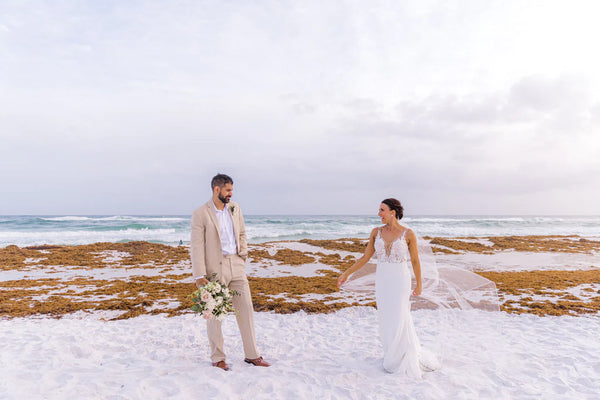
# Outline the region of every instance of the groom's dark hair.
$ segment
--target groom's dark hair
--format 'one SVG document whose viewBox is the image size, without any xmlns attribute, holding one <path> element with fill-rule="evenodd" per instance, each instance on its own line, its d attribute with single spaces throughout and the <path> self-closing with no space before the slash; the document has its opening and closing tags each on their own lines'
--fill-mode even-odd
<svg viewBox="0 0 600 400">
<path fill-rule="evenodd" d="M 233 184 L 233 182 L 232 178 L 227 175 L 223 174 L 218 174 L 212 178 L 211 185 L 211 189 L 213 189 L 213 191 L 216 186 L 223 187 L 227 184 Z"/>
</svg>

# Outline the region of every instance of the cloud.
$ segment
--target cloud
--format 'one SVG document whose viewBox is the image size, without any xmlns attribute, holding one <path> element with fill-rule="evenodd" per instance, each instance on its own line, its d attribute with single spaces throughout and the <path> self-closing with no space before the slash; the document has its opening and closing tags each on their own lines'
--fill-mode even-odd
<svg viewBox="0 0 600 400">
<path fill-rule="evenodd" d="M 231 173 L 236 180 L 236 191 L 251 213 L 361 213 L 381 198 L 400 193 L 416 212 L 436 213 L 481 211 L 499 213 L 536 212 L 542 204 L 548 212 L 600 212 L 596 205 L 586 203 L 586 208 L 549 201 L 548 196 L 562 201 L 572 195 L 590 199 L 600 191 L 588 178 L 598 172 L 600 113 L 599 57 L 591 50 L 600 31 L 592 17 L 595 3 L 545 3 L 543 9 L 518 2 L 352 2 L 253 3 L 143 2 L 76 3 L 67 1 L 50 6 L 13 3 L 4 7 L 0 22 L 0 138 L 3 148 L 1 166 L 6 192 L 0 213 L 185 213 L 207 195 L 206 183 L 215 172 Z"/>
<path fill-rule="evenodd" d="M 517 81 L 507 91 L 461 96 L 431 96 L 416 102 L 403 101 L 395 109 L 398 114 L 385 117 L 366 118 L 362 115 L 355 119 L 348 117 L 339 133 L 339 139 L 350 136 L 352 148 L 364 149 L 364 156 L 379 174 L 383 171 L 417 171 L 418 178 L 408 182 L 414 187 L 420 180 L 424 185 L 451 190 L 452 185 L 458 191 L 501 193 L 526 193 L 559 188 L 571 189 L 577 185 L 589 185 L 589 173 L 598 169 L 600 162 L 595 154 L 600 154 L 600 124 L 593 117 L 597 106 L 585 82 L 563 77 L 552 78 L 526 77 Z"/>
</svg>

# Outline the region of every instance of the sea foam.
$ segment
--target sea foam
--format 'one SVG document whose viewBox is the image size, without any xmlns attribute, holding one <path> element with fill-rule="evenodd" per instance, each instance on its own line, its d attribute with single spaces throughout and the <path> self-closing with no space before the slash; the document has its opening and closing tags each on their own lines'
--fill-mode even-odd
<svg viewBox="0 0 600 400">
<path fill-rule="evenodd" d="M 108 215 L 104 216 L 93 215 L 87 216 L 66 215 L 62 216 L 1 216 L 0 221 L 0 246 L 15 245 L 24 246 L 44 244 L 83 244 L 104 241 L 112 242 L 138 240 L 144 240 L 168 244 L 189 243 L 190 235 L 190 216 L 161 215 L 153 216 Z M 444 237 L 532 235 L 578 235 L 584 237 L 600 237 L 600 216 L 567 217 L 563 216 L 407 216 L 400 222 L 414 229 L 420 236 Z M 252 243 L 279 240 L 320 239 L 333 239 L 347 237 L 367 238 L 374 227 L 382 225 L 378 216 L 325 216 L 246 215 L 247 240 Z"/>
</svg>

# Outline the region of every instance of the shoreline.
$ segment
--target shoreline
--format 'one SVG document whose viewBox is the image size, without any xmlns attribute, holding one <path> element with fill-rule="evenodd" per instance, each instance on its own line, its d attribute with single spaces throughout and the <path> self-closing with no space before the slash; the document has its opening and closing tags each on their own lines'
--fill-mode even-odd
<svg viewBox="0 0 600 400">
<path fill-rule="evenodd" d="M 176 246 L 182 240 L 189 245 L 191 215 L 170 216 L 160 215 L 120 215 L 88 216 L 59 215 L 53 216 L 10 216 L 0 217 L 0 248 L 13 244 L 22 247 L 47 244 L 58 245 L 78 245 L 105 242 L 146 241 Z M 445 238 L 458 238 L 504 236 L 547 235 L 576 235 L 593 240 L 600 240 L 600 216 L 550 216 L 532 215 L 526 216 L 466 215 L 440 216 L 408 215 L 400 222 L 413 229 L 418 235 Z M 372 229 L 380 224 L 380 220 L 374 215 L 343 216 L 339 215 L 307 215 L 301 216 L 283 215 L 263 216 L 245 214 L 248 242 L 255 244 L 268 243 L 274 241 L 296 241 L 304 239 L 329 239 L 334 240 L 344 237 L 368 238 Z"/>
</svg>

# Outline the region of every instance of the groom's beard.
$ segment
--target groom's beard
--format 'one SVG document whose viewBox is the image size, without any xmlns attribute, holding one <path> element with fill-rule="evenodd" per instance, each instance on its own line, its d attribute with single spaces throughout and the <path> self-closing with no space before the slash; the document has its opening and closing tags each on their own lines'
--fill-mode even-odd
<svg viewBox="0 0 600 400">
<path fill-rule="evenodd" d="M 222 196 L 220 193 L 218 196 L 219 200 L 223 202 L 225 204 L 226 204 L 230 201 L 230 197 L 232 196 Z"/>
</svg>

